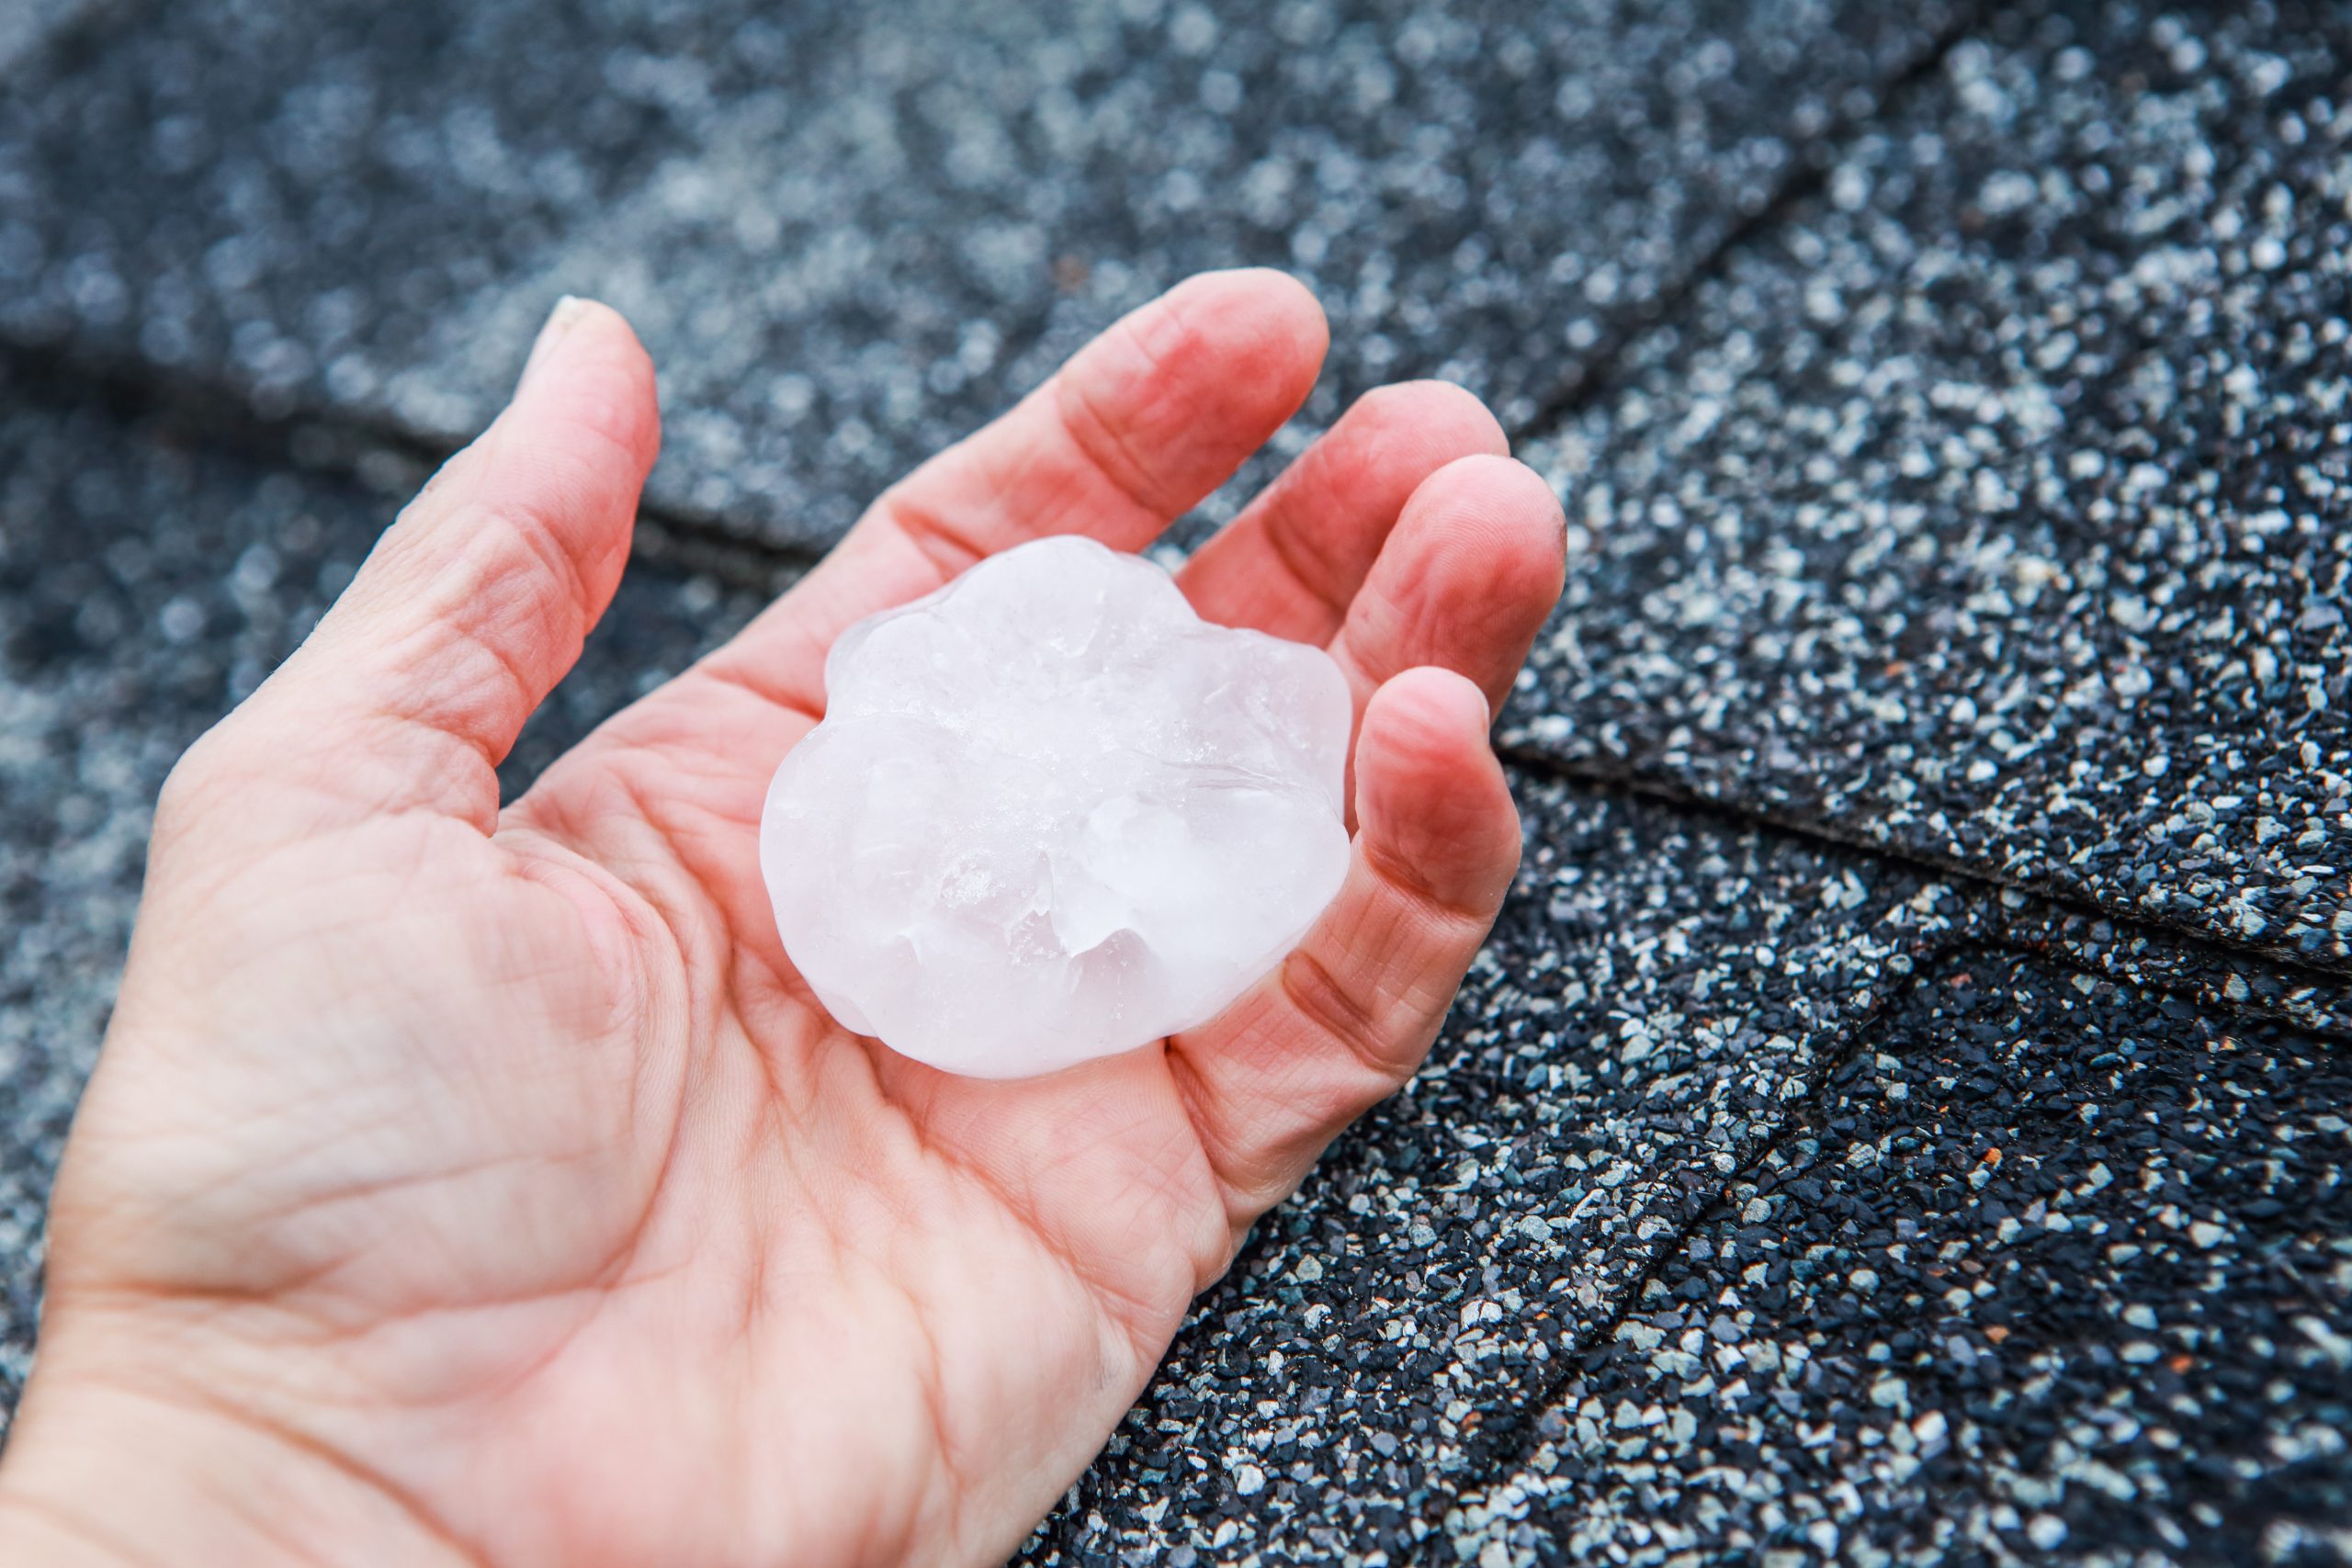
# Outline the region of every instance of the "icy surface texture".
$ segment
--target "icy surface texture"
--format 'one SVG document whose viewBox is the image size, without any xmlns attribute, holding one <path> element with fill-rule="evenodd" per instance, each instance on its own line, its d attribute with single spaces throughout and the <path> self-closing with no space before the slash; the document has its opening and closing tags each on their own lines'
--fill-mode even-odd
<svg viewBox="0 0 2352 1568">
<path fill-rule="evenodd" d="M 931 596 L 862 622 L 839 639 L 827 662 L 828 716 L 783 762 L 769 791 L 762 828 L 762 863 L 786 952 L 838 1021 L 916 1059 L 967 1076 L 1022 1077 L 1142 1045 L 1212 1017 L 1287 952 L 1340 886 L 1349 853 L 1341 800 L 1352 703 L 1340 668 L 1318 649 L 1201 622 L 1160 568 L 1077 537 L 1036 541 L 989 558 Z"/>
</svg>

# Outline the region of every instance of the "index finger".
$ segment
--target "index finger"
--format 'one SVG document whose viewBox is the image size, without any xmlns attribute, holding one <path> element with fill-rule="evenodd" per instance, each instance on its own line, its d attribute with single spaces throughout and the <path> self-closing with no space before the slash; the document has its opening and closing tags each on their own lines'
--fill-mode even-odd
<svg viewBox="0 0 2352 1568">
<path fill-rule="evenodd" d="M 1005 415 L 924 464 L 878 499 L 842 543 L 804 580 L 705 663 L 707 671 L 813 716 L 823 712 L 822 659 L 838 635 L 859 619 L 934 590 L 981 558 L 1040 536 L 1081 532 L 1120 549 L 1138 549 L 1232 474 L 1306 400 L 1329 343 L 1322 310 L 1305 287 L 1279 271 L 1250 269 L 1198 275 L 1115 322 Z"/>
</svg>

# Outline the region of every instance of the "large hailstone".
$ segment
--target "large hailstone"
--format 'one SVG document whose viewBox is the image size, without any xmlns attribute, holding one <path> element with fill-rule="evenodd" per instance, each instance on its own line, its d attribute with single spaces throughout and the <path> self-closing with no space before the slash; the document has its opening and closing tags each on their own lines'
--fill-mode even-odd
<svg viewBox="0 0 2352 1568">
<path fill-rule="evenodd" d="M 762 865 L 786 953 L 837 1021 L 911 1057 L 961 1074 L 999 1078 L 1033 1075 L 1138 1046 L 1211 1018 L 1287 953 L 1340 887 L 1349 855 L 1341 795 L 1352 707 L 1344 676 L 1321 649 L 1201 621 L 1160 568 L 1081 538 L 1038 540 L 987 559 L 932 595 L 859 623 L 840 637 L 826 662 L 827 717 L 784 759 L 770 789 L 762 823 Z"/>
</svg>

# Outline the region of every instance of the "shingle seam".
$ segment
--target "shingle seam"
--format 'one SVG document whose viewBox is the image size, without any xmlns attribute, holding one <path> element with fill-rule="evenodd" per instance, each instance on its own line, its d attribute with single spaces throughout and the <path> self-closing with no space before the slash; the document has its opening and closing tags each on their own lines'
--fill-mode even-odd
<svg viewBox="0 0 2352 1568">
<path fill-rule="evenodd" d="M 281 464 L 308 474 L 360 483 L 359 457 L 383 451 L 429 468 L 446 461 L 458 447 L 387 422 L 356 418 L 343 411 L 305 406 L 279 415 L 257 412 L 237 394 L 202 378 L 181 376 L 127 360 L 0 340 L 0 378 L 49 388 L 63 398 L 80 393 L 128 425 L 149 422 L 215 444 L 256 462 Z M 713 514 L 669 504 L 641 504 L 636 558 L 645 561 L 682 560 L 733 587 L 770 588 L 778 573 L 803 570 L 825 553 L 818 547 L 748 538 Z M 297 450 L 311 433 L 323 433 L 337 451 L 323 461 Z"/>
<path fill-rule="evenodd" d="M 1788 179 L 1752 212 L 1736 220 L 1656 298 L 1609 330 L 1599 347 L 1572 365 L 1564 378 L 1532 412 L 1506 429 L 1512 445 L 1547 435 L 1609 395 L 1624 367 L 1628 350 L 1644 335 L 1674 320 L 1697 292 L 1717 278 L 1730 260 L 1783 222 L 1803 204 L 1819 193 L 1849 147 L 1874 125 L 1896 113 L 1898 101 L 1931 81 L 1955 48 L 1981 31 L 1997 16 L 2023 6 L 2027 0 L 1984 0 L 1965 7 L 1913 61 L 1878 85 L 1867 113 L 1844 118 L 1798 149 Z"/>
<path fill-rule="evenodd" d="M 1780 1126 L 1724 1179 L 1714 1196 L 1677 1223 L 1648 1253 L 1605 1318 L 1570 1337 L 1559 1360 L 1562 1370 L 1521 1407 L 1535 1417 L 1513 1424 L 1490 1448 L 1466 1457 L 1455 1478 L 1440 1483 L 1422 1512 L 1433 1530 L 1416 1546 L 1414 1562 L 1436 1562 L 1430 1554 L 1445 1540 L 1442 1519 L 1461 1500 L 1503 1481 L 1527 1461 L 1542 1441 L 1540 1414 L 1555 1407 L 1574 1376 L 1573 1359 L 1609 1340 L 1639 1306 L 1647 1287 L 1701 1229 L 1725 1213 L 1739 1185 L 1812 1127 L 1837 1089 L 1837 1077 L 1914 998 L 1948 977 L 1980 942 L 1968 935 L 1955 935 L 1933 945 L 1905 985 L 1895 987 L 1849 1029 L 1816 1075 L 1816 1086 Z"/>
<path fill-rule="evenodd" d="M 122 355 L 94 355 L 74 347 L 0 341 L 0 362 L 57 382 L 80 383 L 119 409 L 165 414 L 208 434 L 264 454 L 290 456 L 290 433 L 301 428 L 328 429 L 356 446 L 386 448 L 424 462 L 439 463 L 457 447 L 443 434 L 311 402 L 278 414 L 255 410 L 243 394 L 201 377 L 186 376 Z M 1875 86 L 1868 113 L 1843 118 L 1815 138 L 1794 143 L 1788 179 L 1750 214 L 1736 220 L 1646 308 L 1611 330 L 1600 347 L 1581 358 L 1532 413 L 1508 432 L 1514 442 L 1543 434 L 1606 391 L 1629 344 L 1672 315 L 1732 254 L 1776 223 L 1820 186 L 1841 148 L 1889 110 L 1900 95 L 1936 71 L 1952 48 L 2017 0 L 1985 0 L 1968 6 L 1913 60 Z M 738 585 L 758 585 L 780 569 L 806 568 L 828 547 L 814 541 L 761 538 L 730 523 L 724 510 L 698 508 L 672 500 L 644 506 L 640 515 L 677 537 L 702 536 L 725 544 L 728 555 L 712 574 Z M 50 47 L 56 51 L 102 44 L 116 25 L 141 15 L 155 0 L 124 0 L 69 27 Z M 1012 363 L 1035 347 L 1052 329 L 1049 312 L 1018 323 L 999 358 Z"/>
<path fill-rule="evenodd" d="M 1631 766 L 1614 767 L 1588 761 L 1570 761 L 1532 746 L 1504 744 L 1496 749 L 1506 765 L 1526 773 L 1621 792 L 1745 828 L 1763 828 L 1812 844 L 1921 872 L 1939 879 L 1997 892 L 2011 892 L 2038 898 L 2061 912 L 2103 919 L 2189 953 L 2222 955 L 2316 985 L 2344 986 L 2346 966 L 2306 959 L 2267 945 L 2218 941 L 2210 931 L 2174 924 L 2089 899 L 2072 887 L 2002 876 L 1984 866 L 1842 831 L 1826 821 L 1737 803 L 1692 790 Z"/>
<path fill-rule="evenodd" d="M 1540 1416 L 1556 1407 L 1575 1374 L 1574 1360 L 1610 1340 L 1640 1307 L 1647 1286 L 1704 1228 L 1728 1213 L 1739 1188 L 1776 1156 L 1821 1127 L 1843 1073 L 1919 997 L 1953 981 L 1982 959 L 2006 956 L 2040 962 L 2062 971 L 2122 985 L 2150 995 L 2179 995 L 2179 989 L 2155 978 L 2120 981 L 2064 952 L 2063 944 L 2020 942 L 1999 931 L 1961 930 L 1929 945 L 1906 984 L 1895 988 L 1849 1029 L 1822 1066 L 1811 1091 L 1772 1134 L 1724 1178 L 1715 1195 L 1672 1227 L 1645 1257 L 1604 1319 L 1568 1338 L 1559 1373 L 1521 1407 L 1534 1417 L 1515 1422 L 1492 1447 L 1468 1457 L 1454 1476 L 1436 1489 L 1421 1514 L 1431 1531 L 1415 1546 L 1412 1562 L 1442 1561 L 1430 1555 L 1446 1539 L 1442 1520 L 1461 1501 L 1501 1483 L 1528 1463 L 1544 1440 Z M 2258 1009 L 2239 1010 L 2304 1032 L 2310 1023 Z M 2319 1295 L 2290 1268 L 2289 1281 L 2317 1306 Z M 2346 1043 L 2340 1030 L 2322 1031 L 2332 1045 Z"/>
</svg>

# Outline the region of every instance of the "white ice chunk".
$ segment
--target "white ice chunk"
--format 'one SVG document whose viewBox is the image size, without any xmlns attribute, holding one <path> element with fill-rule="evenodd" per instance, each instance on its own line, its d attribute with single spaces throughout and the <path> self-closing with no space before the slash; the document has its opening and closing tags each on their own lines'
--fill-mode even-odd
<svg viewBox="0 0 2352 1568">
<path fill-rule="evenodd" d="M 1201 621 L 1158 566 L 1078 537 L 1038 540 L 987 559 L 929 597 L 860 622 L 839 638 L 826 663 L 828 714 L 775 774 L 761 827 L 762 865 L 786 953 L 838 1021 L 924 1063 L 972 1077 L 1022 1077 L 1145 1044 L 1213 1017 L 1290 950 L 1338 890 L 1349 859 L 1341 797 L 1352 706 L 1344 676 L 1321 649 Z"/>
</svg>

